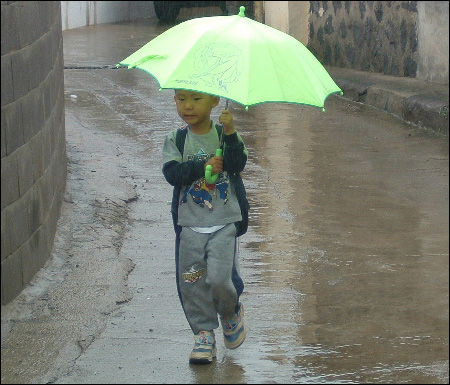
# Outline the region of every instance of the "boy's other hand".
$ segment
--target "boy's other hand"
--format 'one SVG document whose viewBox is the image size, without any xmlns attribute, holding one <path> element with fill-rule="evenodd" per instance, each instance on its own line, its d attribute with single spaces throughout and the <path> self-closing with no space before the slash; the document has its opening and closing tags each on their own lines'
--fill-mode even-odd
<svg viewBox="0 0 450 385">
<path fill-rule="evenodd" d="M 219 157 L 218 156 L 211 158 L 205 163 L 204 167 L 206 170 L 206 166 L 211 165 L 212 167 L 212 174 L 216 174 L 222 172 L 223 172 L 223 157 Z"/>
<path fill-rule="evenodd" d="M 230 135 L 236 132 L 235 131 L 233 120 L 233 116 L 232 113 L 228 110 L 224 110 L 220 116 L 219 118 L 219 122 L 223 125 L 225 132 L 226 135 Z"/>
</svg>

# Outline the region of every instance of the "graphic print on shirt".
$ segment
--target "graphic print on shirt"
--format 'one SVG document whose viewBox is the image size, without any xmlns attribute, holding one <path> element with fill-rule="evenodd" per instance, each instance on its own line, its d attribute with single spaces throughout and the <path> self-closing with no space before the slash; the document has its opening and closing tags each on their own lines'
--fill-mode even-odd
<svg viewBox="0 0 450 385">
<path fill-rule="evenodd" d="M 206 206 L 211 213 L 214 209 L 213 200 L 213 195 L 216 199 L 219 193 L 219 198 L 223 200 L 224 205 L 227 203 L 228 199 L 229 180 L 226 173 L 220 173 L 219 177 L 216 183 L 212 184 L 207 183 L 204 177 L 199 179 L 185 189 L 181 199 L 180 204 L 187 203 L 188 196 L 190 195 L 195 203 L 202 207 L 202 208 Z M 204 152 L 201 148 L 196 154 L 187 156 L 188 160 L 192 160 L 196 161 L 201 160 L 205 161 L 211 158 L 212 156 Z"/>
</svg>

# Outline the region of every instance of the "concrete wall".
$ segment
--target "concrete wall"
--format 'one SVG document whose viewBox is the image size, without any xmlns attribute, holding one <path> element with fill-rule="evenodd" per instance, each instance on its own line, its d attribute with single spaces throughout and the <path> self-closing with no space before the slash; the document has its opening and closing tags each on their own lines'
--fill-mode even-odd
<svg viewBox="0 0 450 385">
<path fill-rule="evenodd" d="M 98 24 L 149 17 L 156 17 L 153 5 L 153 1 L 61 1 L 61 6 L 62 28 L 63 30 Z"/>
<path fill-rule="evenodd" d="M 263 6 L 264 10 L 264 20 L 266 24 L 291 35 L 301 42 L 306 46 L 308 43 L 310 4 L 306 1 L 265 1 Z"/>
<path fill-rule="evenodd" d="M 417 73 L 417 77 L 428 81 L 445 84 L 449 84 L 449 3 L 446 1 L 418 1 L 418 39 L 419 43 L 418 48 L 419 55 L 417 60 L 418 66 Z"/>
<path fill-rule="evenodd" d="M 49 258 L 54 238 L 66 181 L 66 164 L 64 106 L 63 55 L 60 1 L 1 1 L 1 214 L 1 299 L 3 304 L 17 296 Z"/>
<path fill-rule="evenodd" d="M 277 29 L 285 33 L 289 33 L 289 1 L 265 1 L 264 4 L 265 24 Z"/>
<path fill-rule="evenodd" d="M 449 85 L 449 6 L 447 1 L 313 1 L 307 2 L 287 1 L 264 1 L 265 23 L 293 35 L 309 48 L 323 64 L 397 76 L 410 77 Z M 304 28 L 308 27 L 308 34 L 305 38 Z M 305 13 L 304 6 L 309 6 L 309 11 Z"/>
</svg>

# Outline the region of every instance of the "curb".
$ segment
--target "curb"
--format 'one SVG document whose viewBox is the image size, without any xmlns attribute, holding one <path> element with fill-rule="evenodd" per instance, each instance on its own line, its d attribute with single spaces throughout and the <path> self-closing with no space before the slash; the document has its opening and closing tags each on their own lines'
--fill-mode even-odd
<svg viewBox="0 0 450 385">
<path fill-rule="evenodd" d="M 395 115 L 405 121 L 446 136 L 449 136 L 449 90 L 448 85 L 426 82 L 411 78 L 404 78 L 335 67 L 328 67 L 327 70 L 344 93 L 344 98 L 369 105 Z"/>
</svg>

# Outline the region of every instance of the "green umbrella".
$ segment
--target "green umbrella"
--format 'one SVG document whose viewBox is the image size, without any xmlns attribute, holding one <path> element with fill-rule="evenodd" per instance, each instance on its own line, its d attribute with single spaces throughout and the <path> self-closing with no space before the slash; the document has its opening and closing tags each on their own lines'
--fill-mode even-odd
<svg viewBox="0 0 450 385">
<path fill-rule="evenodd" d="M 119 65 L 142 69 L 155 77 L 162 89 L 186 89 L 211 94 L 231 100 L 248 107 L 259 103 L 274 102 L 296 103 L 324 108 L 324 103 L 328 96 L 341 91 L 321 64 L 305 46 L 293 37 L 271 27 L 245 17 L 245 8 L 241 6 L 239 15 L 196 18 L 176 25 L 152 40 L 127 58 L 121 61 Z"/>
</svg>

